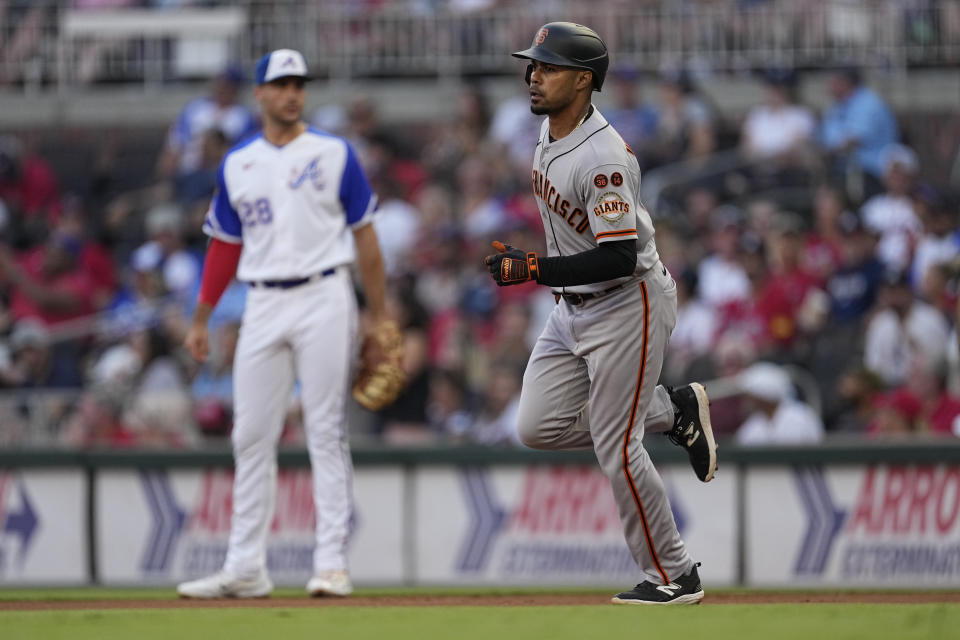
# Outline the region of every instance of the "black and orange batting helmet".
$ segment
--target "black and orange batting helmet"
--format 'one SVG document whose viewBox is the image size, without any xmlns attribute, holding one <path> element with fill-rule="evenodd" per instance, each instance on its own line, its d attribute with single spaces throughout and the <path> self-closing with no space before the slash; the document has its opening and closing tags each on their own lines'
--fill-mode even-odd
<svg viewBox="0 0 960 640">
<path fill-rule="evenodd" d="M 534 38 L 531 47 L 523 51 L 513 52 L 512 57 L 534 60 L 549 64 L 588 70 L 593 73 L 593 89 L 600 92 L 609 63 L 608 51 L 603 41 L 595 31 L 583 25 L 569 22 L 552 22 L 541 26 Z M 526 80 L 529 85 L 532 70 L 532 64 L 527 69 Z"/>
</svg>

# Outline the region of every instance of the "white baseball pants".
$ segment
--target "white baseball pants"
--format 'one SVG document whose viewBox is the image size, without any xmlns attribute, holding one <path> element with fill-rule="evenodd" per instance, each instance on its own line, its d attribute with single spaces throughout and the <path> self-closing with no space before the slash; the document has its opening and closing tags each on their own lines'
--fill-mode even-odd
<svg viewBox="0 0 960 640">
<path fill-rule="evenodd" d="M 232 524 L 225 569 L 240 576 L 255 573 L 266 567 L 266 540 L 273 515 L 277 474 L 276 450 L 295 379 L 300 381 L 305 432 L 313 474 L 313 494 L 317 517 L 313 571 L 348 568 L 346 556 L 349 523 L 352 513 L 352 467 L 347 436 L 346 407 L 357 332 L 357 312 L 350 274 L 342 267 L 332 275 L 291 289 L 249 288 L 234 365 L 234 424 L 232 439 L 235 462 Z"/>
</svg>

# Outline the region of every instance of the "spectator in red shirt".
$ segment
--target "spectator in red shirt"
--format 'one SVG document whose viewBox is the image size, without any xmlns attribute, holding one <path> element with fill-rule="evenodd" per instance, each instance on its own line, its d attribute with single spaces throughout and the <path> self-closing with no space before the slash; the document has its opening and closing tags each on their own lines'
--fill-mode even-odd
<svg viewBox="0 0 960 640">
<path fill-rule="evenodd" d="M 756 308 L 764 319 L 771 340 L 776 344 L 783 347 L 791 346 L 801 331 L 800 322 L 801 311 L 816 288 L 816 278 L 804 270 L 801 263 L 803 244 L 800 219 L 792 214 L 781 214 L 771 238 L 770 274 L 760 290 L 756 302 Z"/>
<path fill-rule="evenodd" d="M 845 196 L 840 188 L 825 184 L 817 188 L 814 197 L 814 228 L 805 236 L 805 245 L 802 258 L 804 269 L 817 278 L 822 287 L 841 265 L 843 260 L 843 247 L 845 232 L 841 224 L 841 214 L 848 210 Z"/>
<path fill-rule="evenodd" d="M 0 281 L 9 287 L 12 317 L 16 320 L 28 317 L 37 317 L 49 326 L 90 314 L 93 310 L 91 302 L 96 286 L 87 273 L 77 268 L 82 243 L 77 237 L 54 233 L 45 244 L 16 258 L 5 248 L 0 251 Z"/>
<path fill-rule="evenodd" d="M 101 310 L 107 307 L 112 300 L 119 286 L 116 264 L 108 248 L 100 241 L 92 237 L 89 232 L 91 219 L 84 207 L 84 202 L 76 195 L 69 194 L 64 198 L 62 215 L 55 232 L 79 239 L 80 249 L 77 258 L 77 268 L 89 276 L 94 285 L 92 303 L 95 310 Z"/>
<path fill-rule="evenodd" d="M 771 345 L 768 321 L 758 304 L 761 295 L 769 278 L 769 267 L 766 256 L 767 248 L 762 239 L 753 234 L 745 234 L 737 244 L 738 258 L 735 264 L 746 280 L 748 288 L 745 295 L 730 299 L 716 308 L 718 326 L 716 338 L 718 342 L 730 335 L 736 335 L 740 340 L 748 342 L 751 348 L 758 353 L 765 352 Z M 702 281 L 699 287 L 702 298 Z M 701 263 L 701 274 L 704 267 Z"/>
<path fill-rule="evenodd" d="M 899 389 L 880 394 L 874 398 L 874 419 L 867 429 L 869 436 L 882 438 L 893 437 L 901 437 L 915 433 L 918 429 L 917 423 L 921 413 L 921 406 L 915 396 L 905 389 Z"/>
<path fill-rule="evenodd" d="M 960 399 L 949 394 L 946 387 L 946 363 L 928 363 L 918 359 L 913 363 L 905 388 L 916 397 L 921 409 L 918 424 L 920 430 L 938 435 L 950 435 L 955 433 L 955 424 L 960 423 Z"/>
<path fill-rule="evenodd" d="M 0 141 L 0 198 L 9 212 L 12 219 L 23 226 L 19 233 L 31 237 L 45 228 L 45 224 L 56 220 L 59 216 L 61 209 L 60 193 L 54 173 L 49 164 L 37 155 L 26 152 L 18 139 L 12 136 L 1 136 Z"/>
<path fill-rule="evenodd" d="M 876 400 L 877 414 L 868 431 L 873 435 L 887 435 L 891 433 L 911 432 L 947 436 L 960 432 L 960 399 L 951 396 L 946 389 L 946 376 L 944 366 L 917 359 L 912 364 L 906 383 L 901 387 L 881 395 Z"/>
</svg>

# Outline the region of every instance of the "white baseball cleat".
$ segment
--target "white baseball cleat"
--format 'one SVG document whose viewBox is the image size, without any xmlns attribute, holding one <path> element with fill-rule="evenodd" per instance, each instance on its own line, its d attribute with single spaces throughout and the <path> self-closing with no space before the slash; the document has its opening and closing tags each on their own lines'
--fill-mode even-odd
<svg viewBox="0 0 960 640">
<path fill-rule="evenodd" d="M 210 576 L 196 580 L 182 583 L 177 588 L 178 594 L 184 598 L 207 599 L 230 598 L 261 598 L 266 597 L 273 591 L 273 584 L 264 570 L 259 572 L 254 578 L 244 578 L 223 570 Z"/>
<path fill-rule="evenodd" d="M 317 573 L 313 576 L 306 585 L 306 589 L 310 596 L 316 597 L 325 596 L 345 596 L 350 595 L 353 591 L 353 587 L 349 576 L 347 572 L 342 570 L 328 570 Z"/>
</svg>

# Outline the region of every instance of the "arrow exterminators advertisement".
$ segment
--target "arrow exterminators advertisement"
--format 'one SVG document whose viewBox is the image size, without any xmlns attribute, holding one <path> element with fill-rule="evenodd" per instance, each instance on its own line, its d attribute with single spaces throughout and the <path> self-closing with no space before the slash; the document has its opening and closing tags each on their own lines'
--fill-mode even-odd
<svg viewBox="0 0 960 640">
<path fill-rule="evenodd" d="M 835 585 L 873 587 L 931 587 L 960 585 L 960 467 L 947 465 L 877 465 L 868 467 L 811 467 L 753 469 L 748 472 L 747 493 L 747 583 L 753 585 Z"/>
</svg>

